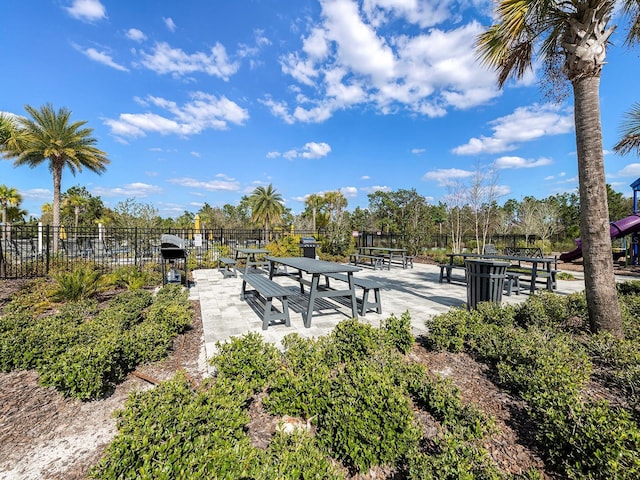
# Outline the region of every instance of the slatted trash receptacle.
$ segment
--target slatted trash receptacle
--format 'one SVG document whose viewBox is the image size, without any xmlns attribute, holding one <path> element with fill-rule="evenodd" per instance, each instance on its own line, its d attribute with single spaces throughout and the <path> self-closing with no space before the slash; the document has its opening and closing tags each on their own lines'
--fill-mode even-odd
<svg viewBox="0 0 640 480">
<path fill-rule="evenodd" d="M 481 259 L 465 259 L 465 265 L 467 280 L 467 309 L 475 308 L 479 302 L 491 302 L 500 303 L 502 299 L 502 295 L 508 262 L 504 262 Z"/>
</svg>

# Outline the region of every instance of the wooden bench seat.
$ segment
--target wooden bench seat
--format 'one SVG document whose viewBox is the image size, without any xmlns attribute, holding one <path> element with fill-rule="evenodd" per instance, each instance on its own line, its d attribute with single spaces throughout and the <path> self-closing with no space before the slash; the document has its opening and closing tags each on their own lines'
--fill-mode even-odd
<svg viewBox="0 0 640 480">
<path fill-rule="evenodd" d="M 219 257 L 218 260 L 218 270 L 222 273 L 224 278 L 231 277 L 229 276 L 237 277 L 237 271 L 236 269 L 237 261 L 231 258 L 225 257 Z"/>
<path fill-rule="evenodd" d="M 507 271 L 505 277 L 504 288 L 506 296 L 510 296 L 513 292 L 518 296 L 521 290 L 520 277 L 525 274 L 519 272 L 511 272 Z"/>
<path fill-rule="evenodd" d="M 375 312 L 381 314 L 382 312 L 380 292 L 381 285 L 374 280 L 356 277 L 352 277 L 354 285 L 363 289 L 363 294 L 362 299 L 360 302 L 360 315 L 365 316 L 368 310 L 375 310 Z M 329 280 L 330 278 L 348 283 L 348 276 L 340 273 L 330 273 L 325 275 L 326 279 L 326 286 L 329 287 Z M 369 299 L 369 292 L 373 289 L 375 301 L 370 303 Z"/>
<path fill-rule="evenodd" d="M 440 270 L 439 283 L 442 283 L 444 278 L 446 278 L 448 283 L 451 283 L 451 274 L 453 270 L 461 270 L 465 272 L 465 279 L 466 277 L 466 269 L 464 265 L 439 264 Z M 445 273 L 446 270 L 446 275 Z"/>
<path fill-rule="evenodd" d="M 378 268 L 382 268 L 384 261 L 384 257 L 379 256 L 375 255 L 355 253 L 350 254 L 350 263 L 357 265 L 361 264 L 360 260 L 370 260 L 367 263 L 374 267 L 374 271 Z"/>
<path fill-rule="evenodd" d="M 275 320 L 284 320 L 285 326 L 290 326 L 290 321 L 288 301 L 288 296 L 291 295 L 291 291 L 273 281 L 263 274 L 255 273 L 242 275 L 243 280 L 242 284 L 241 299 L 244 300 L 247 293 L 252 293 L 264 297 L 265 301 L 262 330 L 266 330 L 271 322 Z M 278 298 L 282 304 L 282 313 L 273 307 L 273 298 Z M 248 283 L 254 290 L 247 290 Z"/>
</svg>

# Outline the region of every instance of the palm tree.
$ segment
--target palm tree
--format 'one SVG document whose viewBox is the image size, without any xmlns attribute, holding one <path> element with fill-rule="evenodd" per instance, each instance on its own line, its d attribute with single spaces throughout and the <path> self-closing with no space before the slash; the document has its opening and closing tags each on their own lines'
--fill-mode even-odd
<svg viewBox="0 0 640 480">
<path fill-rule="evenodd" d="M 4 185 L 0 185 L 0 205 L 2 208 L 2 222 L 3 228 L 2 239 L 6 240 L 8 236 L 8 224 L 7 211 L 10 206 L 17 206 L 22 202 L 22 198 L 18 191 L 14 188 Z"/>
<path fill-rule="evenodd" d="M 77 235 L 80 213 L 85 209 L 89 202 L 89 199 L 82 195 L 78 194 L 65 194 L 64 200 L 62 202 L 62 207 L 72 209 L 74 214 L 74 227 Z"/>
<path fill-rule="evenodd" d="M 312 228 L 315 233 L 317 228 L 316 221 L 316 217 L 318 213 L 319 209 L 321 209 L 325 203 L 323 196 L 316 194 L 311 194 L 306 198 L 305 203 L 309 209 L 310 208 L 312 212 Z"/>
<path fill-rule="evenodd" d="M 5 114 L 0 113 L 0 147 L 4 146 L 4 145 L 10 138 L 14 128 L 14 124 L 11 118 Z M 2 148 L 0 148 L 0 151 L 2 151 Z"/>
<path fill-rule="evenodd" d="M 614 147 L 614 151 L 624 156 L 634 150 L 640 155 L 640 103 L 635 103 L 632 107 L 631 111 L 625 114 L 625 120 L 622 126 L 622 137 L 618 143 Z"/>
<path fill-rule="evenodd" d="M 277 193 L 270 183 L 266 188 L 261 186 L 256 188 L 252 193 L 249 198 L 252 210 L 252 221 L 264 226 L 265 230 L 264 239 L 266 244 L 268 240 L 268 235 L 269 227 L 280 223 L 282 214 L 284 210 L 283 200 L 281 194 Z"/>
<path fill-rule="evenodd" d="M 501 88 L 510 77 L 521 78 L 532 65 L 536 50 L 546 65 L 550 81 L 561 77 L 569 81 L 573 89 L 580 200 L 580 219 L 585 275 L 585 287 L 590 324 L 594 331 L 606 330 L 618 337 L 623 336 L 621 315 L 617 298 L 610 239 L 599 97 L 600 76 L 604 65 L 609 38 L 616 27 L 608 25 L 617 3 L 613 0 L 568 0 L 564 2 L 553 0 L 497 0 L 496 23 L 479 36 L 477 43 L 479 54 L 484 63 L 498 70 L 498 83 Z M 640 3 L 636 0 L 620 0 L 623 12 L 630 21 L 626 43 L 631 44 L 640 41 Z"/>
<path fill-rule="evenodd" d="M 63 169 L 68 168 L 73 175 L 84 168 L 88 169 L 99 174 L 106 170 L 105 165 L 110 162 L 105 153 L 94 146 L 97 140 L 92 137 L 93 130 L 85 127 L 86 121 L 70 122 L 71 111 L 63 107 L 56 112 L 51 104 L 46 104 L 38 110 L 28 105 L 24 108 L 32 118 L 18 117 L 16 124 L 16 128 L 11 137 L 1 148 L 8 157 L 15 157 L 14 166 L 26 165 L 34 169 L 48 159 L 53 178 L 53 252 L 58 250 L 58 238 L 57 231 L 60 225 L 61 181 Z"/>
</svg>

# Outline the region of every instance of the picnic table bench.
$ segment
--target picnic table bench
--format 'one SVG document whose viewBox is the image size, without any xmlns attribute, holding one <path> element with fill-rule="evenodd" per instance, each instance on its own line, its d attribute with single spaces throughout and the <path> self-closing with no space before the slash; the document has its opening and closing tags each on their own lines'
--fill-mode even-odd
<svg viewBox="0 0 640 480">
<path fill-rule="evenodd" d="M 369 260 L 368 264 L 372 266 L 375 271 L 378 267 L 382 269 L 384 261 L 384 257 L 378 255 L 357 253 L 351 253 L 350 256 L 350 262 L 356 266 L 360 264 L 360 259 Z"/>
<path fill-rule="evenodd" d="M 285 326 L 290 326 L 290 320 L 288 302 L 288 296 L 291 295 L 291 291 L 275 282 L 264 275 L 259 273 L 243 274 L 242 277 L 243 281 L 242 284 L 241 299 L 244 300 L 247 293 L 251 293 L 263 297 L 265 301 L 264 310 L 262 316 L 263 322 L 262 329 L 266 330 L 271 322 L 275 320 L 284 320 Z M 279 299 L 282 304 L 282 313 L 273 307 L 273 298 Z M 247 290 L 248 283 L 254 290 Z"/>
<path fill-rule="evenodd" d="M 223 279 L 231 276 L 237 277 L 237 271 L 236 269 L 237 261 L 231 258 L 225 257 L 218 258 L 218 269 L 223 275 Z"/>
<path fill-rule="evenodd" d="M 374 280 L 362 278 L 360 278 L 353 276 L 352 279 L 355 286 L 363 289 L 363 294 L 362 299 L 360 302 L 360 315 L 365 316 L 367 311 L 372 310 L 380 314 L 382 313 L 380 294 L 381 285 Z M 347 275 L 336 273 L 328 273 L 325 275 L 326 281 L 326 287 L 330 288 L 329 279 L 334 279 L 348 283 L 348 279 Z M 370 303 L 369 299 L 369 292 L 373 289 L 375 301 Z"/>
<path fill-rule="evenodd" d="M 439 283 L 443 283 L 444 277 L 448 281 L 446 282 L 451 283 L 451 275 L 453 270 L 461 270 L 465 272 L 465 282 L 466 280 L 466 269 L 464 265 L 446 264 L 440 264 L 439 266 L 440 268 Z"/>
</svg>

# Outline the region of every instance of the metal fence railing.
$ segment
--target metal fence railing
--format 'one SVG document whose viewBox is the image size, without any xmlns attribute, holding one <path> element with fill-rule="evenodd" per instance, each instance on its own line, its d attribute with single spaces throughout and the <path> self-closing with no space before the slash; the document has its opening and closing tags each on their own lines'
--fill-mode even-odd
<svg viewBox="0 0 640 480">
<path fill-rule="evenodd" d="M 151 263 L 160 265 L 162 261 L 160 239 L 162 234 L 173 234 L 185 240 L 190 268 L 215 268 L 218 256 L 234 256 L 236 248 L 255 246 L 264 247 L 266 243 L 277 240 L 283 236 L 293 234 L 303 237 L 318 236 L 318 232 L 303 230 L 275 229 L 268 232 L 258 229 L 168 229 L 107 227 L 100 225 L 93 227 L 60 227 L 56 229 L 48 225 L 0 225 L 0 279 L 46 276 L 54 265 L 61 266 L 80 260 L 93 261 L 105 271 L 111 271 L 120 266 L 131 265 L 142 267 Z M 404 235 L 375 232 L 359 232 L 353 236 L 357 247 L 373 246 L 402 247 L 419 253 L 422 249 L 448 246 L 451 239 L 448 235 L 434 235 L 423 238 L 408 238 Z M 498 238 L 494 235 L 491 242 L 514 246 L 524 241 L 524 235 L 505 235 Z M 57 249 L 54 241 L 57 237 Z"/>
<path fill-rule="evenodd" d="M 63 266 L 81 260 L 96 262 L 103 271 L 111 271 L 120 266 L 127 265 L 143 266 L 151 263 L 160 265 L 162 261 L 160 240 L 162 234 L 169 233 L 184 238 L 190 268 L 213 267 L 219 254 L 233 255 L 238 247 L 264 246 L 267 241 L 274 241 L 284 235 L 292 233 L 303 236 L 313 235 L 313 232 L 272 230 L 265 236 L 264 230 L 198 229 L 161 229 L 104 227 L 99 225 L 95 227 L 60 227 L 56 229 L 48 225 L 15 225 L 4 227 L 0 226 L 0 279 L 46 276 L 54 265 Z M 54 231 L 58 241 L 54 243 Z"/>
</svg>

